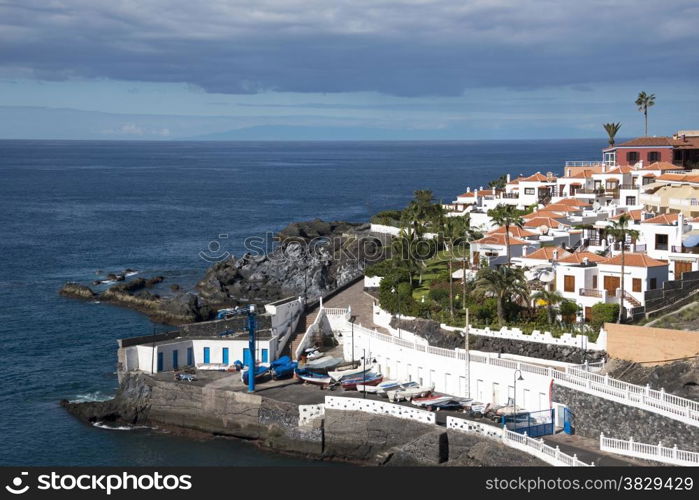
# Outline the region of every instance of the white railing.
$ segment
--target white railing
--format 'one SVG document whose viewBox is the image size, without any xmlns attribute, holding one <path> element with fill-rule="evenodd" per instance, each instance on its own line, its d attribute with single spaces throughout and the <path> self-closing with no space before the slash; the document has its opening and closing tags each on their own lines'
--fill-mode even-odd
<svg viewBox="0 0 699 500">
<path fill-rule="evenodd" d="M 686 466 L 699 466 L 699 453 L 688 451 L 678 449 L 676 445 L 672 448 L 662 446 L 662 442 L 655 445 L 635 442 L 632 438 L 625 440 L 610 438 L 600 434 L 600 450 L 617 454 L 677 465 Z"/>
<path fill-rule="evenodd" d="M 325 396 L 325 410 L 329 409 L 351 411 L 358 411 L 407 419 L 429 424 L 436 424 L 436 414 L 428 411 L 385 402 L 351 397 L 347 397 Z"/>
<path fill-rule="evenodd" d="M 321 305 L 317 315 L 314 320 L 312 324 L 307 328 L 303 336 L 301 341 L 298 346 L 294 354 L 296 359 L 299 359 L 301 355 L 306 347 L 309 340 L 316 332 L 319 328 L 320 323 L 325 316 L 326 312 L 325 308 Z"/>
<path fill-rule="evenodd" d="M 339 317 L 343 317 L 348 320 L 350 319 L 351 310 L 348 306 L 347 308 L 324 308 L 326 315 L 331 316 Z"/>
<path fill-rule="evenodd" d="M 639 386 L 587 371 L 583 369 L 569 366 L 562 370 L 495 357 L 470 353 L 470 361 L 541 375 L 551 377 L 556 384 L 627 405 L 639 408 L 695 426 L 699 426 L 699 402 L 666 393 L 662 389 L 659 391 L 653 390 L 648 386 Z M 398 345 L 402 347 L 454 359 L 466 360 L 466 352 L 462 350 L 453 350 L 419 344 L 394 337 L 355 324 L 355 331 L 359 331 L 374 339 Z"/>
<path fill-rule="evenodd" d="M 592 166 L 596 166 L 601 165 L 604 163 L 601 161 L 566 161 L 565 164 L 566 167 L 571 167 Z"/>
<path fill-rule="evenodd" d="M 699 426 L 699 402 L 666 393 L 662 389 L 658 391 L 652 389 L 648 386 L 639 386 L 611 378 L 607 375 L 600 375 L 577 368 L 567 366 L 564 371 L 551 370 L 551 375 L 556 384 L 571 388 L 607 399 L 662 415 L 694 426 Z"/>
<path fill-rule="evenodd" d="M 688 198 L 684 199 L 674 198 L 669 198 L 669 201 L 668 199 L 670 205 L 681 206 L 695 206 L 699 205 L 699 200 L 695 198 Z"/>
<path fill-rule="evenodd" d="M 558 466 L 579 466 L 586 467 L 595 465 L 585 463 L 579 460 L 575 454 L 571 456 L 561 452 L 558 446 L 554 448 L 545 444 L 542 439 L 537 440 L 529 437 L 525 434 L 520 434 L 507 429 L 469 421 L 449 416 L 447 418 L 447 428 L 457 430 L 463 432 L 475 434 L 500 441 L 507 446 L 517 449 L 533 456 L 551 465 Z"/>
<path fill-rule="evenodd" d="M 640 202 L 643 204 L 648 204 L 657 205 L 661 202 L 661 197 L 657 195 L 640 194 Z"/>
</svg>

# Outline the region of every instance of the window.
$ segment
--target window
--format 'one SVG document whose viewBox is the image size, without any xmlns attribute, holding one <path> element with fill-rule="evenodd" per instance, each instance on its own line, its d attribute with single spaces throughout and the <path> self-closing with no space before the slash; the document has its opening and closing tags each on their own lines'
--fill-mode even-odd
<svg viewBox="0 0 699 500">
<path fill-rule="evenodd" d="M 524 190 L 524 194 L 527 195 L 534 195 L 535 193 L 535 188 L 525 188 Z"/>
<path fill-rule="evenodd" d="M 654 176 L 650 176 L 648 177 L 644 177 L 642 181 L 642 184 L 645 185 L 649 184 L 653 182 L 654 182 L 655 178 Z"/>
<path fill-rule="evenodd" d="M 656 234 L 655 239 L 655 249 L 658 250 L 667 250 L 668 248 L 668 235 L 666 234 Z"/>
<path fill-rule="evenodd" d="M 608 166 L 612 166 L 616 165 L 616 151 L 612 152 L 605 152 L 604 155 L 604 163 Z"/>
<path fill-rule="evenodd" d="M 634 151 L 629 151 L 631 152 L 627 152 L 626 157 L 627 163 L 630 164 L 634 164 L 639 161 L 639 153 Z"/>
<path fill-rule="evenodd" d="M 598 286 L 598 279 L 597 275 L 594 275 L 592 278 L 592 289 L 596 290 Z"/>
<path fill-rule="evenodd" d="M 652 290 L 656 289 L 657 287 L 657 279 L 655 278 L 651 278 L 649 284 L 649 289 Z"/>
<path fill-rule="evenodd" d="M 640 278 L 633 278 L 632 281 L 632 291 L 635 292 L 641 292 L 642 285 L 641 280 Z"/>
<path fill-rule="evenodd" d="M 636 203 L 636 197 L 634 196 L 627 196 L 626 199 L 626 205 L 628 206 L 635 205 Z"/>
<path fill-rule="evenodd" d="M 660 161 L 660 153 L 656 151 L 651 151 L 647 153 L 647 159 L 648 163 L 654 163 Z"/>
<path fill-rule="evenodd" d="M 673 163 L 677 165 L 681 165 L 683 161 L 683 151 L 681 150 L 674 150 L 673 153 Z"/>
<path fill-rule="evenodd" d="M 568 275 L 564 276 L 564 291 L 567 292 L 574 292 L 575 290 L 575 276 L 573 275 Z"/>
</svg>

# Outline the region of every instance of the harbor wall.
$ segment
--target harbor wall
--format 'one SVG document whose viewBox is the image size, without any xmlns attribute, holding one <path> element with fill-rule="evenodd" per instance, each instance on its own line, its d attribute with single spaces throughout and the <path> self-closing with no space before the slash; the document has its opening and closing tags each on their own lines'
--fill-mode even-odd
<svg viewBox="0 0 699 500">
<path fill-rule="evenodd" d="M 632 437 L 634 441 L 655 444 L 662 442 L 664 446 L 678 446 L 678 448 L 690 451 L 699 451 L 699 428 L 655 413 L 631 406 L 626 405 L 573 389 L 554 384 L 552 396 L 554 401 L 568 406 L 574 413 L 574 423 L 575 433 L 591 438 L 599 439 L 601 433 L 621 439 L 627 439 Z"/>
</svg>

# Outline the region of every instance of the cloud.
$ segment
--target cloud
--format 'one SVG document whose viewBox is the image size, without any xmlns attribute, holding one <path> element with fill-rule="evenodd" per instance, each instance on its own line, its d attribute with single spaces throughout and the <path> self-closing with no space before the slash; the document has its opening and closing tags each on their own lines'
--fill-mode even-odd
<svg viewBox="0 0 699 500">
<path fill-rule="evenodd" d="M 185 82 L 209 92 L 249 94 L 269 91 L 315 93 L 371 91 L 400 96 L 437 95 L 459 95 L 469 88 L 500 87 L 529 89 L 549 86 L 576 85 L 583 90 L 589 84 L 661 77 L 690 80 L 699 76 L 699 53 L 687 48 L 697 46 L 699 35 L 695 29 L 677 29 L 678 24 L 699 17 L 699 8 L 694 0 L 561 2 L 552 0 L 334 0 L 208 0 L 204 3 L 179 0 L 116 0 L 109 2 L 74 0 L 47 3 L 42 0 L 16 0 L 0 3 L 0 74 L 14 74 L 48 80 L 91 78 L 160 82 Z"/>
</svg>

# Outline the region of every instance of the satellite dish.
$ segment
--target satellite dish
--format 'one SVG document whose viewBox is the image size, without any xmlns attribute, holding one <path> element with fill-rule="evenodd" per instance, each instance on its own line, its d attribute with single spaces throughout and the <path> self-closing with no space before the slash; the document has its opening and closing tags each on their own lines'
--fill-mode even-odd
<svg viewBox="0 0 699 500">
<path fill-rule="evenodd" d="M 544 283 L 550 283 L 555 279 L 555 275 L 554 273 L 549 271 L 544 271 L 546 272 L 542 272 L 539 276 L 539 280 Z"/>
<path fill-rule="evenodd" d="M 546 225 L 544 224 L 538 227 L 539 232 L 543 235 L 547 234 L 549 230 L 549 227 Z"/>
</svg>

